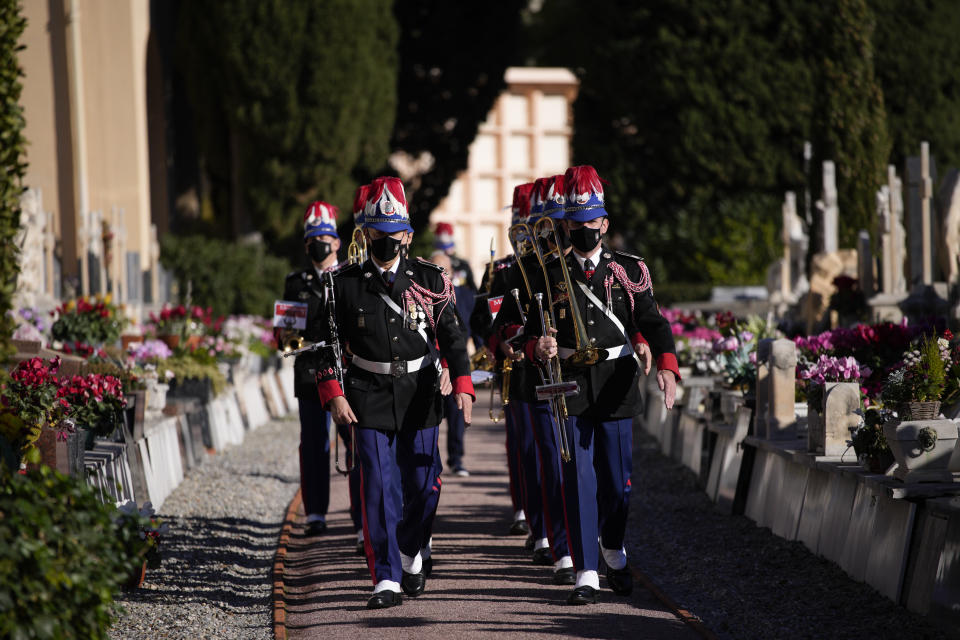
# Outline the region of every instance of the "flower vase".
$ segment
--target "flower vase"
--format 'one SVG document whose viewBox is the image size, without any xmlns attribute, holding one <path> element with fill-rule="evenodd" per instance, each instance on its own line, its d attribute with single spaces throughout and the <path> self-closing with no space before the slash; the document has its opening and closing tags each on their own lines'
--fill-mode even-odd
<svg viewBox="0 0 960 640">
<path fill-rule="evenodd" d="M 139 588 L 143 583 L 145 579 L 145 574 L 147 566 L 146 560 L 144 560 L 141 565 L 132 570 L 122 587 L 127 590 L 131 590 Z"/>
<path fill-rule="evenodd" d="M 175 349 L 179 346 L 180 342 L 180 335 L 176 334 L 165 334 L 161 335 L 158 335 L 157 338 L 166 344 L 171 350 Z"/>
<path fill-rule="evenodd" d="M 951 420 L 911 420 L 900 422 L 891 421 L 885 424 L 883 428 L 885 438 L 898 464 L 893 476 L 905 482 L 954 482 L 954 474 L 949 465 L 958 441 L 958 424 Z"/>
</svg>

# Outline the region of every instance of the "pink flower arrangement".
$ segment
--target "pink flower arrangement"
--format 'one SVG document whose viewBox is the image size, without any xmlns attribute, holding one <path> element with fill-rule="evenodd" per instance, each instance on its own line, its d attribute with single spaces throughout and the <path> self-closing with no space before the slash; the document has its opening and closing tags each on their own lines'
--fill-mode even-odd
<svg viewBox="0 0 960 640">
<path fill-rule="evenodd" d="M 799 374 L 801 379 L 808 380 L 815 384 L 822 385 L 826 382 L 858 381 L 862 378 L 868 378 L 872 372 L 870 368 L 860 364 L 853 356 L 841 357 L 833 357 L 822 354 L 816 362 L 802 370 Z"/>
</svg>

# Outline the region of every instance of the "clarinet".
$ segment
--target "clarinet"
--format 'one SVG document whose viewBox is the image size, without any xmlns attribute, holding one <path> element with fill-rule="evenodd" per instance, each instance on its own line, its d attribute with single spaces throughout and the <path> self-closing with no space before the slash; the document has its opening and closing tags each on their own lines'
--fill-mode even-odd
<svg viewBox="0 0 960 640">
<path fill-rule="evenodd" d="M 341 388 L 344 389 L 344 374 L 342 362 L 342 355 L 336 318 L 335 291 L 332 271 L 328 271 L 323 274 L 325 304 L 329 331 L 329 337 L 324 346 L 330 349 L 334 360 L 333 368 L 335 376 Z M 356 455 L 354 431 L 356 425 L 350 424 L 350 445 L 351 459 L 346 467 L 341 467 L 339 452 L 339 444 L 340 438 L 334 435 L 335 445 L 335 467 L 338 472 L 347 476 L 356 466 Z"/>
</svg>

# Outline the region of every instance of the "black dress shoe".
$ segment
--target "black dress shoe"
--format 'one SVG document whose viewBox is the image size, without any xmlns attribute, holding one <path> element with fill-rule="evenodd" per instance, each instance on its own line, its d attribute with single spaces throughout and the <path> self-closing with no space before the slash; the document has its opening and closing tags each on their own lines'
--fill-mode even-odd
<svg viewBox="0 0 960 640">
<path fill-rule="evenodd" d="M 430 578 L 432 572 L 432 568 L 433 564 L 432 557 L 429 557 L 422 560 L 422 572 L 425 578 Z"/>
<path fill-rule="evenodd" d="M 393 591 L 386 590 L 374 594 L 368 601 L 367 606 L 368 609 L 381 609 L 402 605 L 402 598 L 401 594 Z"/>
<path fill-rule="evenodd" d="M 426 578 L 423 569 L 421 572 L 414 574 L 403 572 L 401 583 L 401 588 L 405 594 L 411 597 L 416 597 L 423 593 L 425 588 Z"/>
<path fill-rule="evenodd" d="M 536 549 L 533 554 L 532 558 L 535 565 L 549 566 L 553 564 L 552 554 L 549 548 L 545 547 L 540 549 Z"/>
<path fill-rule="evenodd" d="M 327 525 L 325 521 L 314 521 L 307 524 L 305 531 L 305 536 L 310 537 L 324 534 L 327 530 Z"/>
<path fill-rule="evenodd" d="M 554 572 L 553 579 L 554 584 L 561 585 L 573 585 L 576 581 L 576 574 L 574 568 L 570 567 L 558 569 Z"/>
<path fill-rule="evenodd" d="M 567 599 L 567 604 L 572 605 L 579 605 L 592 604 L 596 603 L 596 598 L 597 590 L 589 586 L 583 586 L 574 589 L 573 591 Z"/>
<path fill-rule="evenodd" d="M 608 567 L 606 573 L 608 585 L 615 594 L 620 595 L 631 595 L 633 587 L 633 578 L 629 568 L 627 567 L 617 570 L 612 569 Z"/>
<path fill-rule="evenodd" d="M 525 550 L 533 550 L 535 544 L 535 540 L 533 534 L 529 534 L 526 539 L 524 546 Z"/>
<path fill-rule="evenodd" d="M 514 522 L 511 526 L 509 530 L 509 535 L 526 535 L 530 533 L 529 525 L 526 520 L 522 519 Z"/>
</svg>

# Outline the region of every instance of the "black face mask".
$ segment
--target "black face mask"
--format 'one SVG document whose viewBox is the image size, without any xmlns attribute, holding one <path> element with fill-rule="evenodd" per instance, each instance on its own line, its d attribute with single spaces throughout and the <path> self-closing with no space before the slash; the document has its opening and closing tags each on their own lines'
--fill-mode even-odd
<svg viewBox="0 0 960 640">
<path fill-rule="evenodd" d="M 396 239 L 386 235 L 370 241 L 370 252 L 373 257 L 382 262 L 388 262 L 397 257 L 400 251 L 402 243 L 400 239 Z"/>
<path fill-rule="evenodd" d="M 577 229 L 572 229 L 569 231 L 570 241 L 575 249 L 584 253 L 591 251 L 596 248 L 602 235 L 600 229 L 594 229 L 584 226 Z"/>
<path fill-rule="evenodd" d="M 318 241 L 313 241 L 307 248 L 308 254 L 313 262 L 322 263 L 332 252 L 332 247 L 329 243 Z"/>
</svg>

